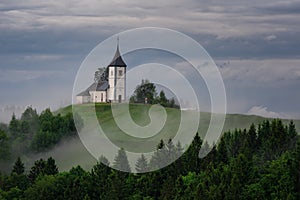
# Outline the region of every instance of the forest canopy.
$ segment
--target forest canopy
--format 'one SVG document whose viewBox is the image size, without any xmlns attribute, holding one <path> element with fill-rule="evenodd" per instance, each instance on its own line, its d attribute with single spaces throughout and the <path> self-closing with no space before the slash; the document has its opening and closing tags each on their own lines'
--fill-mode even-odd
<svg viewBox="0 0 300 200">
<path fill-rule="evenodd" d="M 46 160 L 38 159 L 30 169 L 23 165 L 21 158 L 17 158 L 9 174 L 0 174 L 0 199 L 135 199 L 300 199 L 300 140 L 292 120 L 287 126 L 278 119 L 270 121 L 266 120 L 262 123 L 256 125 L 252 124 L 248 129 L 242 130 L 238 129 L 224 133 L 217 145 L 213 147 L 206 146 L 212 151 L 205 157 L 201 159 L 198 156 L 202 141 L 198 133 L 186 152 L 174 162 L 168 166 L 159 170 L 148 173 L 142 173 L 136 174 L 123 172 L 110 168 L 111 165 L 128 168 L 135 167 L 139 173 L 150 168 L 154 168 L 166 159 L 182 151 L 180 143 L 174 145 L 171 139 L 167 141 L 161 141 L 157 146 L 156 154 L 148 161 L 143 155 L 136 161 L 136 166 L 129 166 L 126 153 L 123 149 L 120 149 L 113 163 L 109 163 L 105 157 L 101 157 L 98 163 L 89 171 L 83 170 L 80 166 L 74 167 L 68 172 L 59 172 L 54 159 L 50 157 Z M 44 113 L 42 118 L 47 116 L 51 118 L 50 113 Z"/>
</svg>

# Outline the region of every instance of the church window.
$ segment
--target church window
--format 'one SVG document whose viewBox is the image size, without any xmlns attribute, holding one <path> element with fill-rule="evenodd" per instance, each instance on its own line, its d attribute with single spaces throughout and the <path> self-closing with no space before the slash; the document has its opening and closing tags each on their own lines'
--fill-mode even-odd
<svg viewBox="0 0 300 200">
<path fill-rule="evenodd" d="M 122 76 L 122 70 L 119 70 L 119 76 Z"/>
<path fill-rule="evenodd" d="M 113 76 L 113 70 L 111 70 L 111 76 Z"/>
</svg>

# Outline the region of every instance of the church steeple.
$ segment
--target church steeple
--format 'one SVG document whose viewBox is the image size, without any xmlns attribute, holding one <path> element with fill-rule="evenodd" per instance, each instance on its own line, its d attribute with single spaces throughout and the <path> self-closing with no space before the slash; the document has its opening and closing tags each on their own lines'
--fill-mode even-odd
<svg viewBox="0 0 300 200">
<path fill-rule="evenodd" d="M 127 67 L 127 66 L 123 60 L 120 54 L 119 47 L 119 36 L 117 39 L 117 48 L 114 56 L 111 62 L 108 66 L 112 66 L 123 67 Z"/>
</svg>

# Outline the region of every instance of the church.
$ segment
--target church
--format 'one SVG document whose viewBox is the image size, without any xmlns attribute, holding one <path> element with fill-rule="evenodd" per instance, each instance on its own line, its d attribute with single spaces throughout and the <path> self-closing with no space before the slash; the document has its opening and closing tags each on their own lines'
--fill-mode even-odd
<svg viewBox="0 0 300 200">
<path fill-rule="evenodd" d="M 104 103 L 108 102 L 121 103 L 125 101 L 126 97 L 125 88 L 126 90 L 126 68 L 127 66 L 121 56 L 119 49 L 119 44 L 117 44 L 117 48 L 114 56 L 110 64 L 106 67 L 105 71 L 100 80 L 90 85 L 87 89 L 80 93 L 76 96 L 77 104 L 92 103 L 99 103 L 103 102 Z"/>
</svg>

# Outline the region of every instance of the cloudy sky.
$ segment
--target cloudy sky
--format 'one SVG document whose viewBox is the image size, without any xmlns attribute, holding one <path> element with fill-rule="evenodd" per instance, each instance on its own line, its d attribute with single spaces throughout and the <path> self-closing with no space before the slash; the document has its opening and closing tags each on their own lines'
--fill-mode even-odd
<svg viewBox="0 0 300 200">
<path fill-rule="evenodd" d="M 22 106 L 31 105 L 41 110 L 46 107 L 56 108 L 71 102 L 72 90 L 75 77 L 80 65 L 89 52 L 99 43 L 112 35 L 128 29 L 148 26 L 170 28 L 184 33 L 200 43 L 207 51 L 218 65 L 224 80 L 227 94 L 228 106 L 228 113 L 244 113 L 275 117 L 294 118 L 300 118 L 300 20 L 300 0 L 254 0 L 250 1 L 242 0 L 229 0 L 225 1 L 211 0 L 185 0 L 148 1 L 128 0 L 67 0 L 61 1 L 29 0 L 25 1 L 11 0 L 0 1 L 0 108 L 16 105 Z"/>
</svg>

